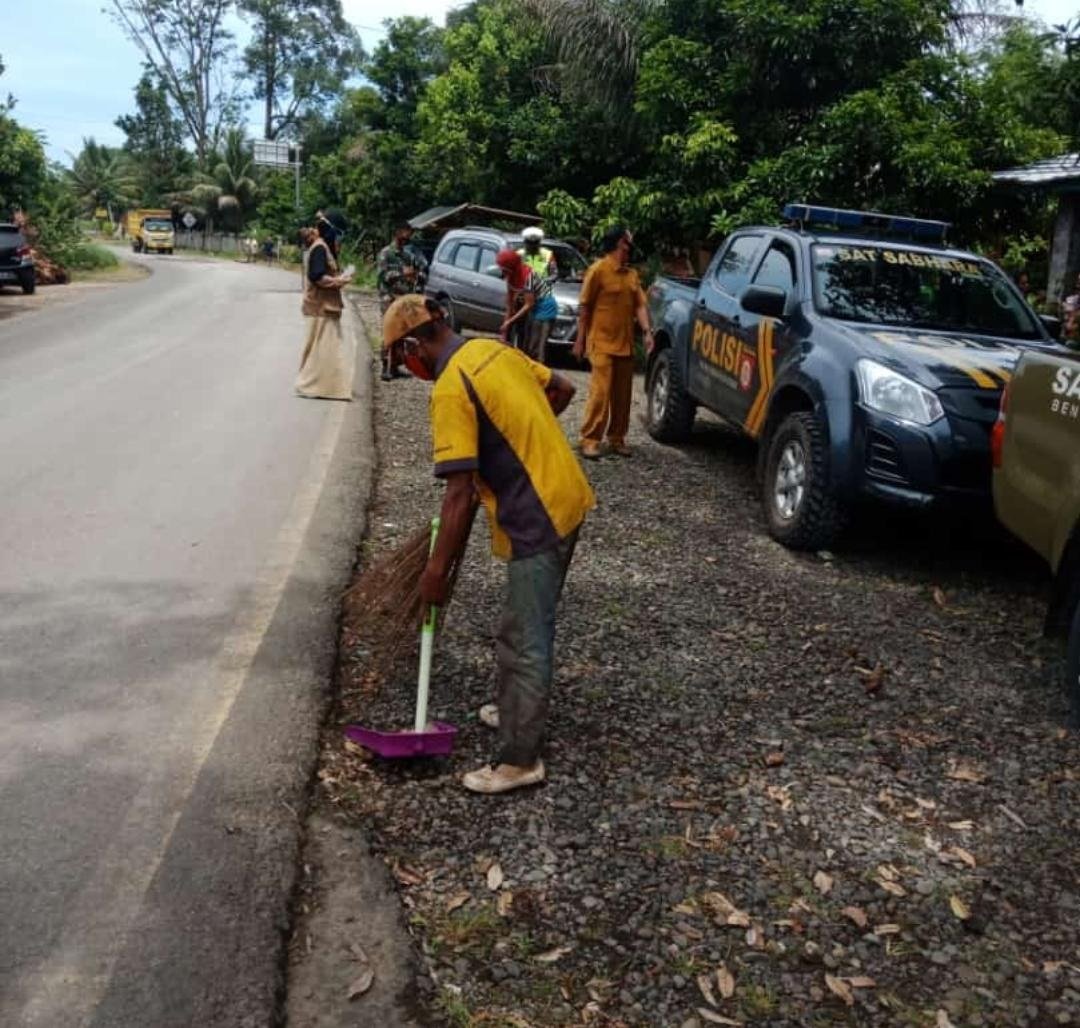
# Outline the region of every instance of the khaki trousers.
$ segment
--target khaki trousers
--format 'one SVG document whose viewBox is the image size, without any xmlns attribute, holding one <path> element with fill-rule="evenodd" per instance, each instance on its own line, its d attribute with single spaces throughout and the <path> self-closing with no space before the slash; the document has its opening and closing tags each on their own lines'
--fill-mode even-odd
<svg viewBox="0 0 1080 1028">
<path fill-rule="evenodd" d="M 606 434 L 611 444 L 620 445 L 624 443 L 629 428 L 634 368 L 634 358 L 630 356 L 614 356 L 606 354 L 592 353 L 589 358 L 592 367 L 585 413 L 581 429 L 581 440 L 600 443 Z"/>
</svg>

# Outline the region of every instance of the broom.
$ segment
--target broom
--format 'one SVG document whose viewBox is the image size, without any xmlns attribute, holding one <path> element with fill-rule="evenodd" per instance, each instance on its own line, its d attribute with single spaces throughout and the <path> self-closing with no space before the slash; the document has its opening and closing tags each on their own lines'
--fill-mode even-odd
<svg viewBox="0 0 1080 1028">
<path fill-rule="evenodd" d="M 416 641 L 417 631 L 426 614 L 426 605 L 420 597 L 419 582 L 428 560 L 431 544 L 431 526 L 429 522 L 418 528 L 396 549 L 366 569 L 344 595 L 343 600 L 348 610 L 362 617 L 363 634 L 377 651 L 377 662 L 386 667 L 391 666 L 404 645 Z M 461 551 L 455 556 L 450 569 L 448 594 L 443 610 L 450 604 L 479 503 L 474 500 L 468 519 L 468 529 Z"/>
</svg>

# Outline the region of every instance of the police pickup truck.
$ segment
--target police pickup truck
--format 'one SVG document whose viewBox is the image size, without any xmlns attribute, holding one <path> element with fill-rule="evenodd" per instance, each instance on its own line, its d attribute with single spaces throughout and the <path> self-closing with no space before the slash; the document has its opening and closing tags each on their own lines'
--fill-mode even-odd
<svg viewBox="0 0 1080 1028">
<path fill-rule="evenodd" d="M 796 550 L 825 547 L 843 528 L 854 503 L 865 497 L 916 507 L 973 499 L 989 508 L 991 484 L 990 436 L 1002 391 L 1023 348 L 1058 348 L 1013 284 L 989 260 L 944 246 L 946 223 L 791 204 L 784 209 L 784 227 L 750 227 L 731 233 L 701 279 L 660 278 L 648 291 L 655 343 L 647 364 L 647 425 L 654 438 L 670 444 L 688 437 L 700 405 L 760 442 L 758 469 L 768 530 L 775 539 Z"/>
<path fill-rule="evenodd" d="M 1073 727 L 1080 727 L 1080 357 L 1034 353 L 1023 355 L 1003 395 L 999 417 L 992 434 L 994 500 L 1000 521 L 1048 562 L 1055 576 L 1046 626 L 1048 635 L 1068 637 L 1066 677 L 1070 701 L 1070 716 Z"/>
</svg>

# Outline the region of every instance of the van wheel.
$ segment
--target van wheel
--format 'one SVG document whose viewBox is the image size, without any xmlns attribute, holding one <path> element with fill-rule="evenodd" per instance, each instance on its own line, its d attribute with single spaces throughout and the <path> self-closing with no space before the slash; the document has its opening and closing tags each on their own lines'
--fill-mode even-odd
<svg viewBox="0 0 1080 1028">
<path fill-rule="evenodd" d="M 1068 721 L 1069 728 L 1080 729 L 1080 603 L 1078 603 L 1073 613 L 1068 640 L 1065 674 L 1066 678 L 1066 693 L 1069 706 Z"/>
<path fill-rule="evenodd" d="M 652 437 L 663 443 L 676 443 L 684 440 L 691 434 L 696 414 L 696 405 L 686 389 L 670 349 L 666 349 L 657 354 L 647 382 L 647 428 Z"/>
<path fill-rule="evenodd" d="M 824 430 L 817 416 L 809 412 L 794 412 L 781 422 L 767 443 L 763 489 L 763 507 L 770 535 L 786 547 L 797 550 L 817 550 L 830 544 L 843 528 L 846 518 L 842 504 L 830 492 L 828 486 L 828 456 Z"/>
</svg>

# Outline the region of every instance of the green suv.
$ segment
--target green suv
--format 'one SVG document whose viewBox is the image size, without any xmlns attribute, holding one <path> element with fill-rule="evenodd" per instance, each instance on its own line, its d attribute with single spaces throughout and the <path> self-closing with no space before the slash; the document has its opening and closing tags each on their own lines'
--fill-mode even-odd
<svg viewBox="0 0 1080 1028">
<path fill-rule="evenodd" d="M 1067 637 L 1066 681 L 1069 697 L 1071 726 L 1080 728 L 1080 358 L 1063 353 L 1028 352 L 1021 358 L 1002 398 L 1000 415 L 991 435 L 994 470 L 993 488 L 996 511 L 1002 523 L 1048 561 L 1054 574 L 1054 585 L 1047 620 L 1047 634 Z"/>
</svg>

